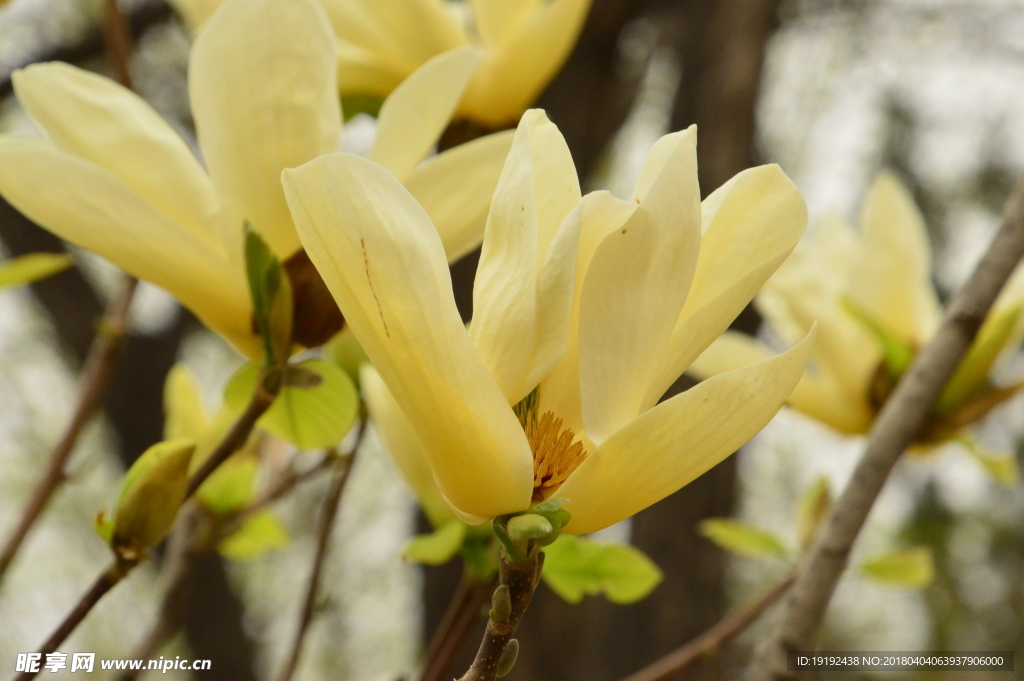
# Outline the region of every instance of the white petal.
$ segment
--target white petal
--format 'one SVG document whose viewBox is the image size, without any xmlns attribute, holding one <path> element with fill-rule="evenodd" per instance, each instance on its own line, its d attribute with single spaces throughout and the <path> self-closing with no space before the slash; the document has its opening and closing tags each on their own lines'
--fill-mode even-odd
<svg viewBox="0 0 1024 681">
<path fill-rule="evenodd" d="M 466 513 L 489 517 L 526 508 L 532 495 L 533 459 L 521 425 L 475 351 L 455 306 L 447 263 L 439 237 L 421 207 L 390 173 L 371 161 L 346 154 L 329 155 L 284 174 L 284 186 L 304 247 L 337 301 L 350 327 L 417 434 L 440 488 L 451 504 Z"/>
<path fill-rule="evenodd" d="M 227 0 L 212 16 L 194 43 L 189 68 L 190 98 L 200 144 L 211 177 L 221 193 L 231 199 L 282 260 L 301 248 L 281 189 L 280 172 L 339 149 L 341 134 L 341 116 L 336 87 L 336 46 L 329 22 L 320 4 L 312 0 Z"/>
</svg>

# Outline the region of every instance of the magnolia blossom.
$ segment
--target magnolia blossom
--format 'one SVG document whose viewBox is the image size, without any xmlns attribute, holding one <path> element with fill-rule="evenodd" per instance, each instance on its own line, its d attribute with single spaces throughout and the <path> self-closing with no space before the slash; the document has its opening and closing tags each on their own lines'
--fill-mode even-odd
<svg viewBox="0 0 1024 681">
<path fill-rule="evenodd" d="M 558 71 L 577 40 L 591 2 L 587 0 L 320 0 L 330 17 L 338 37 L 339 83 L 341 93 L 384 97 L 423 63 L 442 52 L 466 45 L 475 45 L 484 49 L 485 57 L 470 83 L 457 115 L 491 127 L 500 127 L 516 121 Z M 193 30 L 197 30 L 224 0 L 171 0 Z"/>
<path fill-rule="evenodd" d="M 931 280 L 931 255 L 924 220 L 909 193 L 894 176 L 885 172 L 875 180 L 864 202 L 860 230 L 855 230 L 842 218 L 832 214 L 821 221 L 809 239 L 800 245 L 758 294 L 756 304 L 775 334 L 787 344 L 798 340 L 815 322 L 819 331 L 810 366 L 788 401 L 792 407 L 847 434 L 866 433 L 900 376 L 918 351 L 928 343 L 941 321 L 942 309 Z M 1019 271 L 1002 293 L 961 366 L 940 397 L 924 436 L 926 442 L 947 438 L 1013 394 L 1018 386 L 998 389 L 988 377 L 999 356 L 1016 349 L 1024 333 L 1024 278 Z M 759 341 L 731 332 L 722 336 L 691 366 L 691 372 L 704 378 L 770 357 L 774 353 Z"/>
<path fill-rule="evenodd" d="M 340 324 L 340 315 L 302 251 L 280 184 L 281 170 L 339 150 L 343 122 L 336 89 L 336 42 L 325 12 L 315 0 L 229 0 L 215 13 L 193 47 L 189 65 L 190 98 L 205 169 L 182 138 L 141 98 L 110 80 L 62 63 L 37 64 L 14 74 L 14 88 L 21 104 L 46 133 L 46 138 L 0 136 L 0 193 L 22 213 L 66 240 L 104 256 L 123 270 L 167 289 L 204 322 L 244 353 L 256 357 L 262 350 L 253 330 L 242 248 L 243 223 L 250 222 L 287 266 L 296 296 L 297 340 L 308 345 L 324 341 Z M 494 134 L 423 161 L 444 129 L 481 57 L 474 48 L 462 48 L 432 58 L 394 91 L 382 107 L 369 156 L 399 178 L 431 215 L 450 260 L 461 256 L 479 244 L 490 198 L 513 134 Z"/>
<path fill-rule="evenodd" d="M 326 156 L 284 174 L 285 193 L 304 244 L 381 378 L 369 392 L 379 425 L 398 459 L 424 458 L 441 494 L 459 516 L 470 523 L 526 509 L 542 498 L 564 497 L 573 518 L 565 531 L 585 534 L 612 525 L 679 489 L 733 452 L 769 422 L 797 383 L 811 347 L 810 336 L 787 353 L 703 383 L 659 404 L 658 399 L 695 357 L 722 332 L 800 239 L 807 213 L 800 193 L 775 165 L 742 172 L 701 204 L 696 173 L 696 129 L 664 136 L 648 155 L 632 198 L 624 201 L 600 191 L 582 198 L 566 142 L 541 111 L 529 111 L 523 116 L 492 201 L 474 293 L 474 320 L 467 331 L 456 310 L 442 246 L 427 214 L 393 177 L 371 161 L 344 154 Z M 401 468 L 416 471 L 413 484 L 422 489 L 427 478 L 422 463 L 406 461 Z M 380 411 L 381 394 L 390 394 L 394 407 Z"/>
</svg>

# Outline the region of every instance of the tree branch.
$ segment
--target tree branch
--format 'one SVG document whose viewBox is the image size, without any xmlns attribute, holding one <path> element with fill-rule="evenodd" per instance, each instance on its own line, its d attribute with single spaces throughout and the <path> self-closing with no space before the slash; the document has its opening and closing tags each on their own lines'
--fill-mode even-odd
<svg viewBox="0 0 1024 681">
<path fill-rule="evenodd" d="M 866 450 L 798 577 L 786 604 L 783 622 L 747 668 L 747 681 L 780 680 L 794 678 L 787 670 L 787 651 L 808 650 L 813 644 L 833 592 L 847 564 L 851 549 L 890 472 L 901 454 L 917 437 L 925 423 L 933 404 L 964 356 L 997 296 L 1024 254 L 1024 185 L 1022 181 L 1007 204 L 1002 224 L 986 253 L 959 294 L 955 297 L 934 337 L 904 376 L 882 409 L 871 430 Z"/>
<path fill-rule="evenodd" d="M 652 664 L 627 677 L 624 681 L 662 681 L 686 671 L 698 662 L 713 656 L 754 622 L 772 605 L 786 594 L 795 581 L 795 573 L 788 576 L 744 609 L 724 619 L 699 637 L 674 651 Z"/>
<path fill-rule="evenodd" d="M 448 607 L 424 654 L 420 669 L 416 677 L 416 681 L 440 681 L 461 649 L 473 625 L 482 615 L 482 610 L 490 594 L 496 585 L 496 580 L 484 582 L 473 579 L 464 573 Z"/>
<path fill-rule="evenodd" d="M 352 469 L 353 462 L 366 430 L 366 419 L 362 418 L 355 441 L 349 454 L 336 460 L 334 474 L 329 488 L 324 500 L 324 516 L 321 524 L 316 551 L 306 592 L 298 627 L 286 663 L 279 676 L 279 681 L 290 681 L 298 664 L 305 636 L 313 619 L 320 582 L 343 491 Z"/>
</svg>

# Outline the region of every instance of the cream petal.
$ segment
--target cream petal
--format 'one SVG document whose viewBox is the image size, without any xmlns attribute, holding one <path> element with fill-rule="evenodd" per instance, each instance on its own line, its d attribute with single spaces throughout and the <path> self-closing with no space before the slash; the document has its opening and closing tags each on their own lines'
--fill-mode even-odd
<svg viewBox="0 0 1024 681">
<path fill-rule="evenodd" d="M 767 165 L 741 172 L 702 203 L 703 234 L 693 283 L 670 342 L 670 347 L 659 379 L 650 385 L 644 408 L 654 405 L 664 392 L 697 356 L 727 328 L 795 247 L 806 227 L 807 213 L 803 197 L 777 165 Z"/>
<path fill-rule="evenodd" d="M 854 269 L 849 291 L 851 298 L 899 338 L 922 345 L 928 341 L 941 320 L 941 309 L 931 281 L 931 253 L 923 217 L 906 188 L 892 174 L 883 173 L 874 182 L 865 201 L 860 234 L 864 249 L 861 260 Z"/>
<path fill-rule="evenodd" d="M 438 488 L 426 456 L 413 428 L 375 369 L 370 364 L 363 364 L 360 370 L 360 383 L 369 413 L 377 433 L 398 469 L 411 488 L 433 526 L 440 527 L 455 516 Z"/>
<path fill-rule="evenodd" d="M 709 379 L 647 411 L 615 433 L 589 455 L 555 494 L 569 500 L 565 508 L 573 515 L 566 532 L 580 534 L 597 531 L 629 517 L 683 487 L 723 460 L 761 430 L 781 408 L 803 373 L 813 342 L 813 332 L 790 351 L 760 363 Z"/>
<path fill-rule="evenodd" d="M 532 104 L 559 70 L 572 49 L 581 30 L 590 5 L 590 0 L 550 0 L 526 17 L 515 34 L 508 37 L 500 47 L 490 49 L 467 90 L 460 112 L 481 123 L 497 128 L 503 127 L 517 120 L 523 111 Z"/>
<path fill-rule="evenodd" d="M 445 129 L 482 55 L 478 49 L 467 45 L 434 57 L 409 76 L 385 101 L 378 116 L 375 137 L 367 157 L 383 166 L 400 180 L 404 181 L 429 152 Z"/>
<path fill-rule="evenodd" d="M 488 517 L 527 508 L 532 495 L 533 461 L 522 427 L 474 349 L 454 303 L 448 267 L 440 240 L 424 211 L 390 173 L 371 161 L 346 154 L 329 155 L 284 174 L 284 187 L 304 247 L 337 301 L 352 330 L 416 432 L 443 494 L 462 512 Z"/>
<path fill-rule="evenodd" d="M 483 43 L 489 47 L 499 46 L 511 35 L 519 29 L 521 23 L 538 7 L 542 0 L 470 0 L 472 6 L 474 25 L 479 33 Z"/>
<path fill-rule="evenodd" d="M 609 234 L 622 227 L 635 211 L 637 204 L 618 199 L 606 191 L 597 191 L 589 194 L 582 199 L 580 206 L 581 220 L 574 289 L 566 348 L 560 361 L 543 380 L 540 392 L 541 410 L 557 413 L 567 427 L 580 433 L 583 429 L 580 387 L 579 351 L 579 306 L 586 274 L 596 250 Z"/>
<path fill-rule="evenodd" d="M 580 201 L 581 193 L 575 166 L 568 146 L 557 127 L 549 120 L 543 110 L 533 108 L 523 115 L 522 121 L 528 123 L 530 130 L 533 176 L 534 199 L 537 213 L 538 239 L 537 265 L 538 271 L 545 259 L 549 246 L 568 215 Z"/>
<path fill-rule="evenodd" d="M 195 34 L 199 29 L 209 18 L 213 13 L 223 2 L 223 0 L 169 0 L 171 5 L 175 10 L 185 21 L 190 31 Z"/>
<path fill-rule="evenodd" d="M 597 445 L 639 414 L 650 385 L 658 379 L 670 338 L 693 278 L 700 246 L 700 206 L 696 164 L 695 127 L 685 135 L 677 137 L 674 148 L 640 204 L 622 228 L 609 234 L 598 248 L 589 267 L 580 300 L 579 329 L 579 353 L 583 419 L 587 434 Z"/>
<path fill-rule="evenodd" d="M 376 98 L 382 100 L 399 85 L 412 69 L 407 70 L 391 63 L 381 55 L 344 40 L 338 40 L 338 89 L 341 94 Z"/>
<path fill-rule="evenodd" d="M 873 412 L 865 400 L 854 400 L 847 394 L 840 383 L 824 366 L 809 366 L 789 398 L 788 403 L 791 407 L 845 434 L 859 434 L 867 431 L 873 420 Z M 689 368 L 687 372 L 702 380 L 772 358 L 774 353 L 765 346 L 748 336 L 731 331 L 725 333 L 709 346 Z"/>
<path fill-rule="evenodd" d="M 67 241 L 103 256 L 128 273 L 165 288 L 209 326 L 227 338 L 241 351 L 251 356 L 259 353 L 259 346 L 250 329 L 251 309 L 243 272 L 215 251 L 175 224 L 132 191 L 125 183 L 105 170 L 59 150 L 47 140 L 5 137 L 0 139 L 0 193 L 23 214 Z"/>
<path fill-rule="evenodd" d="M 428 214 L 441 237 L 449 263 L 454 263 L 480 245 L 487 216 L 496 185 L 512 143 L 514 131 L 503 131 L 457 146 L 429 159 L 412 172 L 404 184 Z"/>
<path fill-rule="evenodd" d="M 399 82 L 432 57 L 467 43 L 467 38 L 458 18 L 450 3 L 443 0 L 321 0 L 341 43 L 347 43 L 373 56 L 374 60 L 394 74 Z M 369 94 L 363 89 L 345 89 L 346 82 L 341 80 L 342 92 L 348 94 Z M 345 72 L 343 53 L 340 71 Z"/>
<path fill-rule="evenodd" d="M 475 348 L 504 394 L 511 401 L 530 360 L 537 313 L 537 214 L 534 200 L 531 144 L 532 130 L 525 116 L 516 131 L 514 141 L 496 188 L 487 221 L 482 249 L 473 289 L 473 317 L 470 333 Z"/>
<path fill-rule="evenodd" d="M 212 248 L 223 248 L 216 221 L 219 200 L 211 182 L 184 141 L 146 102 L 129 90 L 108 79 L 61 62 L 33 65 L 14 73 L 12 81 L 20 103 L 60 149 L 80 157 L 114 174 L 156 209 Z"/>
<path fill-rule="evenodd" d="M 193 45 L 189 71 L 190 98 L 200 144 L 209 173 L 218 189 L 233 201 L 280 258 L 285 259 L 301 248 L 281 189 L 280 172 L 339 149 L 341 136 L 341 115 L 336 88 L 336 50 L 334 36 L 323 8 L 314 0 L 227 0 L 212 16 Z"/>
</svg>

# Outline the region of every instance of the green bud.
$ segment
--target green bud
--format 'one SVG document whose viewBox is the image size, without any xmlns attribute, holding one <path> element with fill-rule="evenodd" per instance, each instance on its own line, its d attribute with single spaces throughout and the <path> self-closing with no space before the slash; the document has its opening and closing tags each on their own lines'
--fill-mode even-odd
<svg viewBox="0 0 1024 681">
<path fill-rule="evenodd" d="M 510 595 L 510 591 L 508 585 L 502 584 L 497 587 L 492 596 L 492 608 L 489 614 L 490 620 L 496 623 L 503 623 L 507 621 L 511 613 L 512 607 Z"/>
<path fill-rule="evenodd" d="M 151 447 L 134 463 L 125 476 L 113 516 L 113 530 L 111 536 L 111 546 L 118 551 L 139 552 L 159 542 L 171 528 L 179 508 L 184 501 L 188 483 L 189 464 L 195 448 L 195 441 L 180 439 L 161 443 Z"/>
<path fill-rule="evenodd" d="M 496 668 L 496 677 L 500 678 L 506 676 L 513 668 L 517 659 L 519 651 L 519 644 L 517 639 L 511 639 L 506 646 Z"/>
<path fill-rule="evenodd" d="M 260 235 L 246 222 L 244 226 L 244 250 L 246 270 L 253 307 L 253 320 L 264 343 L 266 366 L 283 366 L 289 357 L 292 343 L 293 303 L 290 281 L 280 262 Z"/>
<path fill-rule="evenodd" d="M 537 540 L 546 538 L 555 530 L 551 523 L 546 517 L 531 513 L 511 517 L 507 524 L 507 531 L 510 538 L 515 542 L 520 542 L 528 540 Z"/>
</svg>

